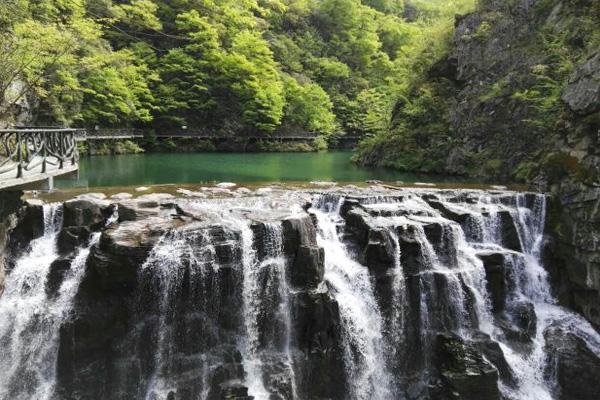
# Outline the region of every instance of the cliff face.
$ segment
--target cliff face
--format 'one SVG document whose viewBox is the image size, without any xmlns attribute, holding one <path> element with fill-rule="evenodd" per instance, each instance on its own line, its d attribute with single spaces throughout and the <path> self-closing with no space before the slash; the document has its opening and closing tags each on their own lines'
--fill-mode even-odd
<svg viewBox="0 0 600 400">
<path fill-rule="evenodd" d="M 7 248 L 11 231 L 13 230 L 17 223 L 18 216 L 18 212 L 22 204 L 21 199 L 22 192 L 0 192 L 0 297 L 4 291 L 5 273 L 5 268 Z"/>
<path fill-rule="evenodd" d="M 600 206 L 600 0 L 482 0 L 477 12 L 456 18 L 453 44 L 446 57 L 432 66 L 428 76 L 416 83 L 410 98 L 400 101 L 395 110 L 393 129 L 388 136 L 363 145 L 358 158 L 362 163 L 386 165 L 403 169 L 474 176 L 484 179 L 522 181 L 534 184 L 542 190 L 551 192 L 558 200 L 553 211 L 550 229 L 555 237 L 553 269 L 554 281 L 561 283 L 561 297 L 565 303 L 578 308 L 593 323 L 600 325 Z M 414 123 L 415 108 L 421 117 Z"/>
<path fill-rule="evenodd" d="M 587 0 L 524 0 L 508 2 L 504 1 L 485 0 L 480 11 L 457 19 L 453 50 L 448 57 L 456 67 L 453 78 L 457 91 L 448 113 L 449 131 L 454 140 L 453 155 L 447 159 L 446 170 L 453 173 L 469 172 L 486 177 L 531 179 L 542 176 L 552 184 L 570 175 L 587 183 L 598 182 L 598 161 L 595 152 L 598 142 L 600 99 L 600 54 L 598 47 L 599 2 Z M 464 170 L 470 166 L 483 165 L 483 169 Z"/>
<path fill-rule="evenodd" d="M 535 182 L 556 195 L 560 203 L 551 228 L 556 238 L 554 275 L 557 281 L 566 277 L 569 284 L 564 293 L 564 300 L 581 311 L 593 323 L 600 325 L 600 179 L 600 50 L 598 46 L 600 1 L 524 0 L 514 2 L 484 1 L 481 11 L 457 19 L 454 49 L 449 58 L 456 65 L 455 78 L 457 93 L 449 112 L 449 127 L 455 143 L 445 168 L 451 173 L 465 173 L 464 165 L 474 162 L 483 166 L 478 173 L 491 177 L 524 179 Z"/>
</svg>

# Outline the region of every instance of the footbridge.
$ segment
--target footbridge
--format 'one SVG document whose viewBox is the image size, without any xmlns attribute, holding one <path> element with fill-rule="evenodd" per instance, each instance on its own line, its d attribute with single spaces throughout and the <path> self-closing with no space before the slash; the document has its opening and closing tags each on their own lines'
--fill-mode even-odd
<svg viewBox="0 0 600 400">
<path fill-rule="evenodd" d="M 78 169 L 78 155 L 76 143 L 76 136 L 81 135 L 85 138 L 85 133 L 78 129 L 62 128 L 38 128 L 18 128 L 0 129 L 0 190 L 18 189 L 34 185 L 39 185 L 43 187 L 51 187 L 54 177 L 71 173 Z"/>
</svg>

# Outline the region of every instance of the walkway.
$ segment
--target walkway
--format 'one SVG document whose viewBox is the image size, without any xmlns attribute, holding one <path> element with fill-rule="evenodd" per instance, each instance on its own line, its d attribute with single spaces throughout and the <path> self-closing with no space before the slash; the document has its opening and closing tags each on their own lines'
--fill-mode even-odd
<svg viewBox="0 0 600 400">
<path fill-rule="evenodd" d="M 78 156 L 75 135 L 77 130 L 71 129 L 42 128 L 38 129 L 24 128 L 0 129 L 0 190 L 15 189 L 29 184 L 52 180 L 53 177 L 70 173 L 78 169 Z"/>
</svg>

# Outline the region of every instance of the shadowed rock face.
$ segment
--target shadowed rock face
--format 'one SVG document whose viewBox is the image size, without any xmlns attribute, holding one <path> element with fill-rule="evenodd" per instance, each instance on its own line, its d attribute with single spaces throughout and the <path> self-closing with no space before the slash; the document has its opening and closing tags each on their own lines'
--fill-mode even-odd
<svg viewBox="0 0 600 400">
<path fill-rule="evenodd" d="M 600 382 L 597 377 L 600 370 L 600 358 L 590 350 L 582 339 L 558 326 L 552 325 L 543 333 L 546 340 L 546 350 L 549 356 L 550 360 L 546 371 L 548 375 L 557 377 L 556 396 L 561 399 L 584 400 L 597 399 L 600 392 Z"/>
<path fill-rule="evenodd" d="M 549 381 L 536 384 L 559 399 L 569 399 L 573 363 L 580 357 L 588 369 L 598 363 L 593 330 L 584 335 L 563 321 L 586 321 L 553 305 L 545 273 L 535 256 L 544 231 L 545 196 L 497 192 L 423 190 L 379 191 L 340 189 L 319 193 L 276 191 L 264 197 L 192 200 L 152 195 L 113 204 L 100 198 L 79 198 L 60 205 L 62 223 L 51 237 L 43 222 L 47 207 L 33 202 L 23 208 L 9 243 L 16 275 L 24 267 L 19 252 L 26 256 L 36 238 L 54 237 L 56 249 L 39 292 L 45 303 L 66 313 L 47 317 L 57 322 L 54 337 L 33 324 L 26 334 L 57 339 L 49 344 L 57 371 L 50 383 L 60 399 L 269 399 L 387 399 L 448 398 L 475 399 L 523 398 L 524 379 L 554 365 Z M 0 311 L 8 299 L 18 306 L 21 294 L 8 286 L 9 299 L 0 297 Z M 0 395 L 18 396 L 19 389 L 0 382 Z M 542 345 L 548 360 L 526 361 Z M 20 329 L 0 314 L 0 325 L 13 332 Z M 593 379 L 583 372 L 577 377 L 581 383 Z M 35 222 L 34 214 L 41 213 L 42 222 Z M 36 369 L 24 362 L 23 370 Z M 546 306 L 555 314 L 548 319 Z M 580 395 L 590 397 L 593 388 Z M 0 330 L 0 347 L 5 341 Z"/>
<path fill-rule="evenodd" d="M 9 240 L 9 233 L 14 229 L 17 222 L 17 214 L 22 205 L 21 197 L 22 193 L 20 192 L 0 192 L 0 297 L 2 294 L 4 289 L 6 254 L 6 250 Z"/>
</svg>

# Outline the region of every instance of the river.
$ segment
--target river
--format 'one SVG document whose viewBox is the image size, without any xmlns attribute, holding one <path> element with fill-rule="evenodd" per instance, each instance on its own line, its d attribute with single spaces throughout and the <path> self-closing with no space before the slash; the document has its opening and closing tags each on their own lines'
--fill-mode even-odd
<svg viewBox="0 0 600 400">
<path fill-rule="evenodd" d="M 85 157 L 80 160 L 80 166 L 77 178 L 57 179 L 56 188 L 60 189 L 94 187 L 104 187 L 190 183 L 209 183 L 227 181 L 242 183 L 275 182 L 304 182 L 317 181 L 362 182 L 369 180 L 415 182 L 464 182 L 464 179 L 404 173 L 390 169 L 362 167 L 351 162 L 352 152 L 345 151 L 311 153 L 195 153 L 173 154 L 163 153 Z"/>
</svg>

